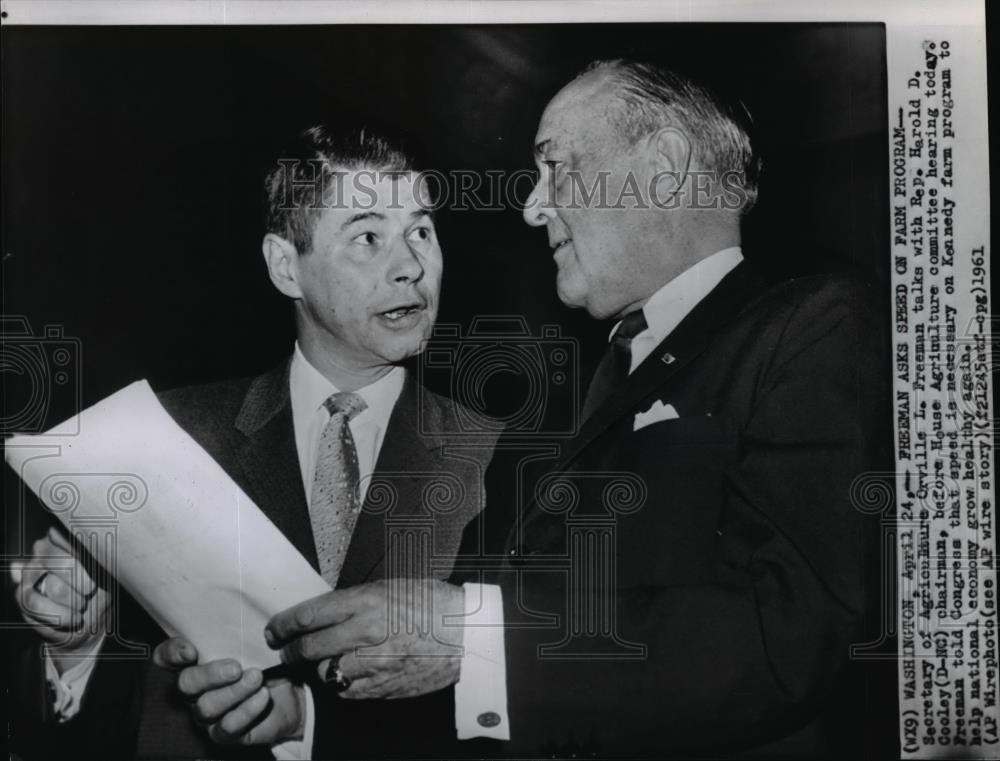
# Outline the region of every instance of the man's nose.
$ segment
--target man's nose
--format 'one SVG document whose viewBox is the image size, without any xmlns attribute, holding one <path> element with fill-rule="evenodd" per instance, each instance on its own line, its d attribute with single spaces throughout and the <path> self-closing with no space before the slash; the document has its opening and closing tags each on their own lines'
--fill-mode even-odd
<svg viewBox="0 0 1000 761">
<path fill-rule="evenodd" d="M 537 227 L 546 225 L 554 216 L 549 193 L 548 183 L 544 181 L 543 176 L 539 173 L 539 177 L 532 189 L 523 209 L 523 218 L 527 225 Z"/>
<path fill-rule="evenodd" d="M 424 269 L 419 255 L 407 242 L 399 242 L 393 249 L 389 273 L 389 277 L 392 282 L 417 282 L 423 277 Z"/>
</svg>

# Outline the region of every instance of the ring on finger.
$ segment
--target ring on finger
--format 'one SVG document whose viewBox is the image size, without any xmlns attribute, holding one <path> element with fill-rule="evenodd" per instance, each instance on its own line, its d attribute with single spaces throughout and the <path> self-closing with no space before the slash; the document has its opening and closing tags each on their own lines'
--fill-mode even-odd
<svg viewBox="0 0 1000 761">
<path fill-rule="evenodd" d="M 323 681 L 332 686 L 335 691 L 339 693 L 348 689 L 351 684 L 351 680 L 343 672 L 340 667 L 341 656 L 337 655 L 328 660 L 323 676 Z"/>
<path fill-rule="evenodd" d="M 38 577 L 33 586 L 36 592 L 45 597 L 47 597 L 47 580 L 49 576 L 48 571 L 45 571 Z"/>
</svg>

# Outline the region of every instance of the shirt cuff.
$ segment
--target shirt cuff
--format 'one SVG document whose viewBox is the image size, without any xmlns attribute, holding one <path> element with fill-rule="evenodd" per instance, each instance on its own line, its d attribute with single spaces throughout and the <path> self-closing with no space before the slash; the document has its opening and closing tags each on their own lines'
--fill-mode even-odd
<svg viewBox="0 0 1000 761">
<path fill-rule="evenodd" d="M 460 677 L 455 686 L 456 729 L 458 740 L 486 737 L 502 740 L 510 740 L 507 702 L 502 595 L 500 586 L 469 583 L 463 585 L 465 592 L 465 615 L 463 633 L 464 652 L 460 667 Z"/>
<path fill-rule="evenodd" d="M 104 635 L 98 638 L 91 650 L 73 655 L 80 660 L 60 675 L 50 654 L 48 646 L 44 650 L 43 658 L 46 680 L 51 688 L 53 696 L 53 709 L 60 723 L 70 720 L 79 712 L 87 685 L 97 662 L 97 655 L 104 642 Z"/>
<path fill-rule="evenodd" d="M 311 758 L 312 752 L 315 723 L 315 709 L 311 690 L 308 685 L 301 685 L 305 695 L 305 720 L 302 740 L 291 740 L 272 746 L 271 752 L 277 761 L 302 761 Z"/>
</svg>

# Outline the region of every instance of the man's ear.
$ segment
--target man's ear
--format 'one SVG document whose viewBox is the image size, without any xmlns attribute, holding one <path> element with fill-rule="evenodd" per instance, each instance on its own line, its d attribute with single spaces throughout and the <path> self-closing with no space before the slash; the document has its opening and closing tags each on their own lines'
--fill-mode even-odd
<svg viewBox="0 0 1000 761">
<path fill-rule="evenodd" d="M 271 281 L 282 294 L 294 299 L 301 298 L 303 294 L 298 282 L 298 261 L 299 253 L 294 245 L 287 240 L 273 233 L 268 233 L 263 237 L 262 250 Z"/>
<path fill-rule="evenodd" d="M 662 204 L 676 194 L 685 184 L 690 168 L 692 151 L 690 142 L 683 132 L 673 127 L 666 127 L 655 132 L 649 139 L 649 148 L 655 176 L 655 200 Z"/>
</svg>

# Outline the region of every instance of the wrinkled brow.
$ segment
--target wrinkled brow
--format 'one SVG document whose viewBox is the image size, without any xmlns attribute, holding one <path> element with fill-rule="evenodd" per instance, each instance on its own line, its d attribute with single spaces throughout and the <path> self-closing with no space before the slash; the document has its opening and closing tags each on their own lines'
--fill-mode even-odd
<svg viewBox="0 0 1000 761">
<path fill-rule="evenodd" d="M 384 220 L 385 216 L 381 213 L 372 211 L 357 213 L 353 215 L 342 224 L 340 229 L 342 230 L 357 222 L 369 219 L 376 219 L 380 221 Z"/>
</svg>

